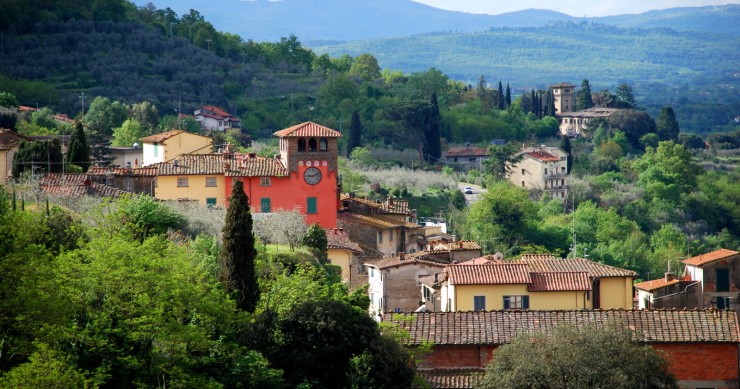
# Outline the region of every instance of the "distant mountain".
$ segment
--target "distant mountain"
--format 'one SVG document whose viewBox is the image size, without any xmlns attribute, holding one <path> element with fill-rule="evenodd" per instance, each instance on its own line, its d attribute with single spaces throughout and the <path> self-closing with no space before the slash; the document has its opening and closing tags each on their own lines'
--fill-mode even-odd
<svg viewBox="0 0 740 389">
<path fill-rule="evenodd" d="M 189 13 L 191 9 L 197 10 L 219 30 L 240 35 L 244 40 L 265 41 L 276 41 L 293 33 L 303 42 L 330 40 L 349 41 L 404 36 L 437 32 L 474 32 L 503 27 L 542 27 L 553 22 L 571 21 L 575 22 L 586 21 L 633 28 L 669 28 L 679 31 L 694 31 L 709 32 L 740 36 L 740 5 L 676 8 L 633 15 L 624 15 L 599 18 L 580 18 L 553 11 L 532 9 L 495 15 L 474 14 L 442 10 L 408 0 L 280 0 L 134 0 L 135 5 L 142 6 L 150 1 L 158 8 L 171 8 L 180 15 Z"/>
</svg>

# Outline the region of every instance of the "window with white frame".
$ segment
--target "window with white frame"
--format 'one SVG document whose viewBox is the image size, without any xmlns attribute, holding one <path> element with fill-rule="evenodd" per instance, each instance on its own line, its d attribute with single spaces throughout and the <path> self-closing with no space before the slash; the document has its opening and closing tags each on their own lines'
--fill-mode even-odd
<svg viewBox="0 0 740 389">
<path fill-rule="evenodd" d="M 515 295 L 511 296 L 503 296 L 503 310 L 514 309 L 529 309 L 529 296 L 525 295 Z"/>
<path fill-rule="evenodd" d="M 177 180 L 177 186 L 180 187 L 188 187 L 188 177 L 178 177 Z"/>
<path fill-rule="evenodd" d="M 260 186 L 271 186 L 271 177 L 260 177 Z"/>
</svg>

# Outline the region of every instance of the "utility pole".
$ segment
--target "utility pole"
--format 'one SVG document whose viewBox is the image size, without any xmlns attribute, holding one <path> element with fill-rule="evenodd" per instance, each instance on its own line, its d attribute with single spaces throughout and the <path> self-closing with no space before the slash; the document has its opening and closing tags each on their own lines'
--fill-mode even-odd
<svg viewBox="0 0 740 389">
<path fill-rule="evenodd" d="M 206 39 L 208 50 L 209 52 L 210 50 L 210 44 L 212 40 L 210 39 Z"/>
</svg>

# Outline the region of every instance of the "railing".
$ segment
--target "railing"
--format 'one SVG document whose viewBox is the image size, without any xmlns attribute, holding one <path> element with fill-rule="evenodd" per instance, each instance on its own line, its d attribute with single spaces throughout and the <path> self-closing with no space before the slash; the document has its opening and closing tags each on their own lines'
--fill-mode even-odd
<svg viewBox="0 0 740 389">
<path fill-rule="evenodd" d="M 546 188 L 543 190 L 548 191 L 560 191 L 569 189 L 569 185 L 558 185 L 560 186 L 555 186 Z"/>
</svg>

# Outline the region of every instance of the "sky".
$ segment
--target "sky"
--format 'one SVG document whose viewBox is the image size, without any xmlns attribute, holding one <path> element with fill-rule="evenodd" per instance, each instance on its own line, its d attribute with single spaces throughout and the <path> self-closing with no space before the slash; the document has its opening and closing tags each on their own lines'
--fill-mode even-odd
<svg viewBox="0 0 740 389">
<path fill-rule="evenodd" d="M 528 9 L 544 9 L 556 11 L 576 17 L 586 16 L 590 17 L 641 13 L 647 11 L 678 7 L 686 7 L 731 4 L 740 4 L 739 0 L 615 0 L 547 0 L 418 0 L 412 0 L 421 3 L 447 10 L 475 13 L 498 14 Z"/>
</svg>

